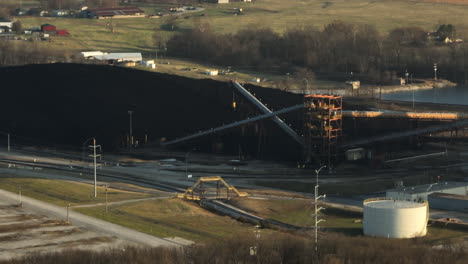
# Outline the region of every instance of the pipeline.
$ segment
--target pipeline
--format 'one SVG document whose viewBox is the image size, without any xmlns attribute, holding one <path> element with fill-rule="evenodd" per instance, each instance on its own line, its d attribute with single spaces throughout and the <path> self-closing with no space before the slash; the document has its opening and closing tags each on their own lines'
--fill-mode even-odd
<svg viewBox="0 0 468 264">
<path fill-rule="evenodd" d="M 420 112 L 410 112 L 388 111 L 342 111 L 343 117 L 360 118 L 390 118 L 413 119 L 420 119 L 443 120 L 457 120 L 468 119 L 468 113 L 442 113 Z"/>
<path fill-rule="evenodd" d="M 376 142 L 392 140 L 405 137 L 417 136 L 415 135 L 434 133 L 468 126 L 468 120 L 461 120 L 463 121 L 450 122 L 452 123 L 442 125 L 416 129 L 409 131 L 394 133 L 373 137 L 363 139 L 350 142 L 339 146 L 341 148 L 346 148 L 353 147 L 361 145 L 365 145 Z"/>
</svg>

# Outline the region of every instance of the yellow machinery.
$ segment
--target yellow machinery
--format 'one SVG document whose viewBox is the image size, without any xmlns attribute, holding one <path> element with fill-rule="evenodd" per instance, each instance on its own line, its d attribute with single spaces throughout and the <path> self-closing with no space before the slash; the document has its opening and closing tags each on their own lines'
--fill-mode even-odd
<svg viewBox="0 0 468 264">
<path fill-rule="evenodd" d="M 249 195 L 245 192 L 239 192 L 235 187 L 230 185 L 219 176 L 210 176 L 208 177 L 201 177 L 193 186 L 188 188 L 183 194 L 181 193 L 177 195 L 179 199 L 180 198 L 190 200 L 215 199 L 229 199 L 234 196 L 241 197 L 245 197 Z M 215 183 L 216 187 L 210 187 L 205 183 Z M 225 193 L 221 192 L 225 189 Z M 224 189 L 222 186 L 219 185 L 224 185 Z"/>
</svg>

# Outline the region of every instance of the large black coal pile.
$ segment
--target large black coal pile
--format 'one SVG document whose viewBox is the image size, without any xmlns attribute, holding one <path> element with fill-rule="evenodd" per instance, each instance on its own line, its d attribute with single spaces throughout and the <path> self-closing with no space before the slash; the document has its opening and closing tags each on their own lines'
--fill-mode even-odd
<svg viewBox="0 0 468 264">
<path fill-rule="evenodd" d="M 11 133 L 18 142 L 41 145 L 55 144 L 80 147 L 87 138 L 94 137 L 107 149 L 116 149 L 125 145 L 129 129 L 129 110 L 133 111 L 133 130 L 136 138 L 142 142 L 146 133 L 150 141 L 157 142 L 163 137 L 172 139 L 241 119 L 247 115 L 238 108 L 236 112 L 232 109 L 233 91 L 229 83 L 205 79 L 200 80 L 113 66 L 70 64 L 48 64 L 0 68 L 0 77 L 2 81 L 2 96 L 0 124 L 1 131 Z M 243 154 L 252 156 L 275 157 L 293 159 L 300 156 L 300 147 L 272 122 L 268 120 L 261 122 L 262 137 L 256 135 L 259 124 L 244 127 L 244 136 L 240 136 L 241 127 L 221 134 L 194 141 L 190 147 L 197 146 L 209 150 L 213 142 L 221 142 L 223 146 L 222 152 L 233 154 L 242 149 Z M 290 106 L 301 102 L 300 96 L 276 90 L 247 86 L 257 96 L 274 109 Z M 299 127 L 298 112 L 284 116 L 294 126 Z M 240 104 L 249 104 L 239 98 Z M 253 111 L 250 115 L 258 114 Z"/>
</svg>

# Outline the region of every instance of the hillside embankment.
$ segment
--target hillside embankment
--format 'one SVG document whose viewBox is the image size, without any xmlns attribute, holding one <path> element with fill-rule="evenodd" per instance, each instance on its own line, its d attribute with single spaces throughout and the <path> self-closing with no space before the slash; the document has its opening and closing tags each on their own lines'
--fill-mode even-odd
<svg viewBox="0 0 468 264">
<path fill-rule="evenodd" d="M 129 132 L 129 111 L 133 111 L 132 118 L 133 136 L 140 142 L 145 142 L 145 134 L 150 142 L 158 142 L 162 138 L 172 139 L 259 114 L 257 110 L 234 93 L 229 83 L 205 79 L 192 79 L 178 76 L 112 66 L 76 64 L 47 64 L 0 68 L 3 83 L 8 84 L 3 86 L 3 101 L 1 105 L 0 130 L 11 134 L 11 144 L 21 144 L 50 146 L 61 145 L 75 146 L 80 149 L 85 140 L 95 136 L 104 149 L 111 150 L 126 146 Z M 297 146 L 287 147 L 291 143 L 279 128 L 269 121 L 264 121 L 259 125 L 250 125 L 243 128 L 244 137 L 240 138 L 237 134 L 241 127 L 228 133 L 195 143 L 208 151 L 215 144 L 220 152 L 241 149 L 244 155 L 258 155 L 258 131 L 262 129 L 261 138 L 263 147 L 261 152 L 271 154 L 298 153 Z M 277 90 L 251 86 L 246 86 L 273 110 L 296 104 L 301 102 L 301 96 Z M 294 121 L 298 113 L 284 116 Z M 236 110 L 231 107 L 234 99 L 237 104 Z"/>
<path fill-rule="evenodd" d="M 0 74 L 4 83 L 9 85 L 3 86 L 3 99 L 0 109 L 3 113 L 0 118 L 0 131 L 4 132 L 0 144 L 7 144 L 6 132 L 11 134 L 12 147 L 30 145 L 52 147 L 61 147 L 66 146 L 80 151 L 87 139 L 95 137 L 105 151 L 116 150 L 127 147 L 130 127 L 130 116 L 128 111 L 132 111 L 132 128 L 135 141 L 152 143 L 151 146 L 157 146 L 162 139 L 173 139 L 259 115 L 259 110 L 241 96 L 235 92 L 230 83 L 206 79 L 192 79 L 184 77 L 113 66 L 78 64 L 46 64 L 0 68 Z M 302 151 L 299 145 L 274 123 L 270 119 L 230 129 L 217 134 L 200 138 L 177 146 L 186 150 L 196 148 L 200 151 L 240 155 L 245 158 L 276 158 L 284 160 L 296 160 L 301 158 Z M 358 137 L 373 135 L 409 126 L 410 122 L 402 120 L 380 121 L 371 120 L 361 125 L 352 120 L 344 122 L 344 132 L 346 140 Z M 302 95 L 246 84 L 245 87 L 271 109 L 276 110 L 302 103 Z M 403 110 L 412 109 L 410 103 L 391 102 L 362 98 L 352 99 L 347 97 L 344 101 L 344 110 L 363 110 L 377 107 L 381 109 Z M 301 135 L 302 128 L 302 110 L 281 115 L 282 119 Z M 416 104 L 419 110 L 436 108 L 442 112 L 442 106 Z M 446 107 L 450 111 L 463 110 Z"/>
</svg>

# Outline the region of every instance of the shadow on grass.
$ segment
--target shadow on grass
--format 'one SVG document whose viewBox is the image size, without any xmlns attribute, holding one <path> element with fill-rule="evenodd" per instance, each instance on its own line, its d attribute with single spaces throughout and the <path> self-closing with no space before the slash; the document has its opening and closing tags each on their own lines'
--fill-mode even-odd
<svg viewBox="0 0 468 264">
<path fill-rule="evenodd" d="M 331 227 L 329 228 L 327 227 L 322 229 L 328 232 L 332 232 L 344 234 L 350 236 L 362 236 L 363 234 L 362 228 L 348 228 L 336 227 L 338 228 Z"/>
</svg>

